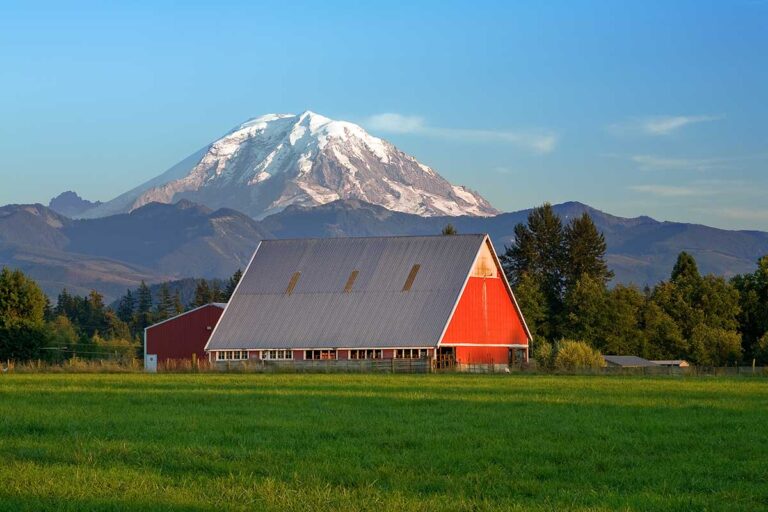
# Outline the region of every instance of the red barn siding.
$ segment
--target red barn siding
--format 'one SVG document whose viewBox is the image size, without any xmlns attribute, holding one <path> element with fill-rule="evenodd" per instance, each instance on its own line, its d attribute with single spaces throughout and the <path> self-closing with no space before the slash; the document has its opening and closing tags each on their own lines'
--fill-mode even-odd
<svg viewBox="0 0 768 512">
<path fill-rule="evenodd" d="M 150 327 L 146 331 L 146 354 L 157 354 L 159 363 L 171 359 L 191 359 L 193 353 L 197 354 L 198 360 L 207 358 L 204 348 L 215 326 L 223 312 L 222 308 L 212 305 L 208 305 Z"/>
<path fill-rule="evenodd" d="M 466 343 L 481 344 L 527 345 L 528 341 L 523 323 L 506 289 L 506 285 L 501 278 L 488 278 L 470 277 L 442 341 L 445 345 Z"/>
<path fill-rule="evenodd" d="M 484 346 L 473 347 L 461 346 L 456 348 L 456 360 L 458 363 L 471 364 L 505 364 L 509 362 L 509 348 L 505 347 L 482 347 Z"/>
<path fill-rule="evenodd" d="M 456 346 L 456 361 L 462 363 L 506 363 L 509 359 L 509 347 L 494 347 L 482 345 L 528 345 L 528 339 L 522 319 L 513 302 L 501 277 L 470 277 L 441 343 L 443 345 L 473 344 L 477 347 Z"/>
</svg>

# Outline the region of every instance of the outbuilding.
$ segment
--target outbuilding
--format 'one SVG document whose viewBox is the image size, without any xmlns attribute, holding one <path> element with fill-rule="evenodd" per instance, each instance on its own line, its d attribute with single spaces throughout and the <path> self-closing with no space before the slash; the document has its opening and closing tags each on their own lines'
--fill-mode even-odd
<svg viewBox="0 0 768 512">
<path fill-rule="evenodd" d="M 603 357 L 608 367 L 636 368 L 649 367 L 654 367 L 658 366 L 656 363 L 638 356 L 630 355 L 604 355 Z"/>
<path fill-rule="evenodd" d="M 489 237 L 484 234 L 460 235 L 271 240 L 261 242 L 206 346 L 211 362 L 229 365 L 242 361 L 266 363 L 277 361 L 296 364 L 310 360 L 338 361 L 367 360 L 424 360 L 432 366 L 467 368 L 479 365 L 494 367 L 527 362 L 531 336 Z"/>
<path fill-rule="evenodd" d="M 687 368 L 691 365 L 685 360 L 653 360 L 652 362 L 657 365 L 666 367 Z"/>
<path fill-rule="evenodd" d="M 144 347 L 145 369 L 149 371 L 156 371 L 157 365 L 172 360 L 190 360 L 194 357 L 203 360 L 206 356 L 204 348 L 210 337 L 225 308 L 226 303 L 211 303 L 188 311 L 148 327 L 144 330 Z"/>
</svg>

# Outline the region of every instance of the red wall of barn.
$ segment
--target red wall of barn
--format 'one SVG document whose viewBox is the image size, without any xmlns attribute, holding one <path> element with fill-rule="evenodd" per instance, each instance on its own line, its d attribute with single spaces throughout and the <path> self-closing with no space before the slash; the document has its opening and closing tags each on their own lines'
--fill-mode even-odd
<svg viewBox="0 0 768 512">
<path fill-rule="evenodd" d="M 146 354 L 157 354 L 159 363 L 169 359 L 191 359 L 193 353 L 197 354 L 198 359 L 208 359 L 203 349 L 224 310 L 216 306 L 210 305 L 146 329 Z"/>
<path fill-rule="evenodd" d="M 518 313 L 501 277 L 492 278 L 470 277 L 441 343 L 445 345 L 468 343 L 482 345 L 492 344 L 515 345 L 527 345 L 528 341 L 521 317 Z M 457 347 L 456 354 L 458 362 L 484 362 L 491 359 L 499 363 L 506 362 L 508 358 L 508 347 L 481 347 Z"/>
</svg>

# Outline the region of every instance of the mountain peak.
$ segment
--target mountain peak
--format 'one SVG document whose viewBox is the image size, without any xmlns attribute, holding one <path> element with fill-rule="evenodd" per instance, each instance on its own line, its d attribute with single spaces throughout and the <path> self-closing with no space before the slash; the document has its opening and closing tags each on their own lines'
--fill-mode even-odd
<svg viewBox="0 0 768 512">
<path fill-rule="evenodd" d="M 74 191 L 66 191 L 51 199 L 48 206 L 51 210 L 68 217 L 76 216 L 90 209 L 103 204 L 98 201 L 94 202 L 86 200 L 81 197 Z"/>
<path fill-rule="evenodd" d="M 158 177 L 85 214 L 88 218 L 133 210 L 151 202 L 171 203 L 185 198 L 212 208 L 234 208 L 259 219 L 292 205 L 315 206 L 339 200 L 357 200 L 381 206 L 390 210 L 426 216 L 449 215 L 489 216 L 498 213 L 483 197 L 465 187 L 452 185 L 435 171 L 386 141 L 370 134 L 357 124 L 331 119 L 306 109 L 302 114 L 268 114 L 253 118 L 239 125 L 201 151 L 189 157 Z"/>
</svg>

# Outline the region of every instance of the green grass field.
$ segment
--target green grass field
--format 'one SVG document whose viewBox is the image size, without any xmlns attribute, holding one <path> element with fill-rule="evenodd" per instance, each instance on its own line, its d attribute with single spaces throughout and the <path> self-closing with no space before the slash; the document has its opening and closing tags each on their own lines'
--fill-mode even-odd
<svg viewBox="0 0 768 512">
<path fill-rule="evenodd" d="M 19 374 L 0 376 L 0 510 L 377 510 L 768 510 L 768 379 L 535 376 L 401 375 L 228 375 L 216 374 L 116 375 Z"/>
</svg>

